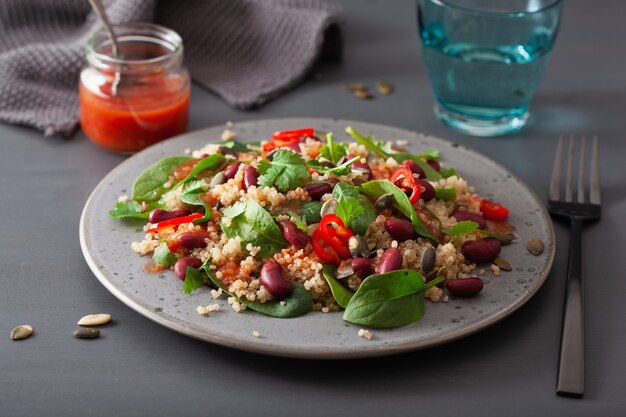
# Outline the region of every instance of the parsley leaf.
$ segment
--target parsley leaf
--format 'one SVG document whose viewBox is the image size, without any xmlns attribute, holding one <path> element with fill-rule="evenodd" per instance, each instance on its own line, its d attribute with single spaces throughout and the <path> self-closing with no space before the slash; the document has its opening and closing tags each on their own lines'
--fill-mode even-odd
<svg viewBox="0 0 626 417">
<path fill-rule="evenodd" d="M 205 280 L 203 276 L 203 271 L 209 271 L 209 262 L 208 260 L 198 269 L 188 266 L 187 269 L 185 279 L 183 285 L 183 292 L 186 294 L 190 294 L 194 291 L 198 289 L 204 284 Z"/>
<path fill-rule="evenodd" d="M 457 223 L 448 231 L 451 236 L 455 238 L 459 237 L 462 235 L 471 233 L 478 230 L 479 226 L 478 223 L 471 221 L 462 221 Z"/>
<path fill-rule="evenodd" d="M 304 215 L 298 215 L 295 211 L 291 211 L 288 213 L 291 219 L 295 224 L 297 228 L 303 231 L 306 231 L 307 227 L 307 223 L 306 219 Z"/>
<path fill-rule="evenodd" d="M 271 162 L 263 160 L 259 163 L 258 170 L 261 175 L 258 179 L 258 184 L 266 186 L 275 186 L 279 191 L 284 192 L 301 186 L 305 180 L 309 179 L 310 175 L 305 162 L 301 155 L 290 150 L 282 149 L 277 151 L 273 155 L 273 159 Z"/>
<path fill-rule="evenodd" d="M 111 217 L 116 218 L 124 218 L 147 219 L 149 215 L 150 211 L 156 208 L 162 208 L 163 206 L 157 202 L 153 202 L 149 203 L 144 211 L 142 211 L 142 205 L 137 202 L 133 200 L 128 200 L 124 202 L 117 202 L 114 209 L 110 210 L 108 213 Z"/>
<path fill-rule="evenodd" d="M 334 164 L 337 164 L 343 157 L 347 155 L 347 145 L 340 143 L 334 141 L 332 133 L 327 133 L 327 144 L 320 148 L 320 156 L 328 160 Z"/>
</svg>

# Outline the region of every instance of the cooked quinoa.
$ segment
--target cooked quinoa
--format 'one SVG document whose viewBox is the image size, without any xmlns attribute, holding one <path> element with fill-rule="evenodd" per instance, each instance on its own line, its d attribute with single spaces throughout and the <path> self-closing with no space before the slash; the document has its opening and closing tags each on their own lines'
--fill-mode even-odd
<svg viewBox="0 0 626 417">
<path fill-rule="evenodd" d="M 190 159 L 172 171 L 162 188 L 169 189 L 159 197 L 160 210 L 166 213 L 204 213 L 206 218 L 197 225 L 191 219 L 171 227 L 160 226 L 163 222 L 149 222 L 144 228 L 144 239 L 131 243 L 131 249 L 140 255 L 156 255 L 157 249 L 164 246 L 177 260 L 193 258 L 196 266 L 206 265 L 206 271 L 222 285 L 211 291 L 212 299 L 218 299 L 227 292 L 227 303 L 237 312 L 245 311 L 247 302 L 265 303 L 282 299 L 271 286 L 264 285 L 261 271 L 269 261 L 276 263 L 287 281 L 298 283 L 312 296 L 312 310 L 326 313 L 342 310 L 323 274 L 324 265 L 329 263 L 328 257 L 332 256 L 338 272 L 342 267 L 353 273 L 338 278 L 338 282 L 350 291 L 357 291 L 368 275 L 350 266 L 351 259 L 364 255 L 337 256 L 324 240 L 323 253 L 313 245 L 320 227 L 320 222 L 307 222 L 299 214 L 307 204 L 317 200 L 326 207 L 335 198 L 336 183 L 343 183 L 355 190 L 366 181 L 390 181 L 399 171 L 408 172 L 412 179 L 401 175 L 394 183 L 411 198 L 420 175 L 398 158 L 382 156 L 360 143 L 341 144 L 343 155 L 338 160 L 330 161 L 326 158 L 332 139 L 325 143 L 313 134 L 307 134 L 284 148 L 277 139 L 266 141 L 242 151 L 224 151 L 224 144 L 209 144 L 197 150 L 184 150 Z M 410 200 L 416 219 L 410 219 L 390 207 L 378 208 L 380 198 L 359 202 L 374 210 L 371 221 L 362 228 L 360 236 L 347 227 L 343 228 L 364 243 L 373 274 L 377 272 L 386 252 L 392 249 L 401 253 L 401 269 L 434 275 L 448 281 L 483 275 L 485 268 L 475 273 L 476 264 L 463 255 L 464 244 L 485 238 L 477 230 L 457 235 L 449 233 L 458 222 L 455 216 L 460 212 L 482 216 L 481 205 L 483 200 L 465 180 L 451 170 L 446 175 L 426 182 L 431 186 L 422 185 L 420 199 Z M 281 226 L 282 235 L 287 239 L 285 228 L 292 228 L 307 244 L 286 243 L 268 254 L 268 243 L 249 242 L 239 234 L 225 231 L 238 228 L 239 218 L 231 213 L 240 207 L 259 207 Z M 295 181 L 288 188 L 282 184 L 292 173 L 285 171 L 275 177 L 272 185 L 260 181 L 272 169 L 282 168 L 276 161 L 277 156 L 308 162 L 316 160 L 318 166 L 332 168 L 316 170 L 309 165 L 307 179 Z M 390 233 L 389 219 L 423 224 L 422 233 L 406 239 L 399 239 Z M 176 186 L 202 160 L 216 154 L 225 154 L 216 166 L 198 173 L 192 181 Z M 448 300 L 447 291 L 437 286 L 432 286 L 424 292 L 425 298 L 435 303 Z M 424 198 L 428 188 L 450 194 L 455 198 Z M 422 271 L 425 252 L 434 252 L 434 262 L 429 271 Z M 198 314 L 205 315 L 220 310 L 217 304 L 197 307 Z M 180 244 L 189 235 L 200 236 L 204 240 L 190 247 Z M 232 142 L 236 137 L 235 131 L 227 129 L 222 136 L 223 140 Z M 329 184 L 321 194 L 311 191 L 314 184 Z M 195 200 L 188 199 L 191 185 L 202 192 L 194 194 Z M 358 335 L 370 340 L 371 332 L 361 329 Z M 489 269 L 497 276 L 501 270 L 492 264 Z M 160 265 L 177 270 L 173 261 Z M 148 210 L 149 204 L 142 200 L 140 210 Z M 119 200 L 119 204 L 128 204 L 126 197 Z M 428 157 L 422 157 L 422 163 L 430 163 Z M 437 161 L 438 170 L 443 173 L 443 167 Z M 250 171 L 257 175 L 252 182 Z M 338 169 L 345 163 L 348 169 Z M 285 307 L 287 302 L 281 301 L 280 306 Z M 344 225 L 335 226 L 339 231 Z"/>
</svg>

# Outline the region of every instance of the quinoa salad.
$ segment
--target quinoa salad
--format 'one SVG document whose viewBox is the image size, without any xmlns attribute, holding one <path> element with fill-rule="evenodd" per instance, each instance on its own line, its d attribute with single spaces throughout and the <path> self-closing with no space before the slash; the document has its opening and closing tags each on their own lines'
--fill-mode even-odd
<svg viewBox="0 0 626 417">
<path fill-rule="evenodd" d="M 236 313 L 247 309 L 276 318 L 291 318 L 315 312 L 342 311 L 344 321 L 372 328 L 400 327 L 417 321 L 428 311 L 427 303 L 449 302 L 450 297 L 480 297 L 485 272 L 496 276 L 511 268 L 499 257 L 501 245 L 512 242 L 514 227 L 507 223 L 508 209 L 479 195 L 453 168 L 444 164 L 437 149 L 425 149 L 417 154 L 407 152 L 402 142 L 392 143 L 345 128 L 352 141 L 337 142 L 331 134 L 308 128 L 276 132 L 258 142 L 238 143 L 235 133 L 227 129 L 219 142 L 156 161 L 135 179 L 130 196 L 122 196 L 109 214 L 115 218 L 143 219 L 145 236 L 130 244 L 133 252 L 151 259 L 144 261 L 147 272 L 173 270 L 172 279 L 180 279 L 182 292 L 206 291 L 208 301 L 224 297 Z M 198 314 L 207 315 L 219 310 L 219 303 L 197 308 Z"/>
</svg>

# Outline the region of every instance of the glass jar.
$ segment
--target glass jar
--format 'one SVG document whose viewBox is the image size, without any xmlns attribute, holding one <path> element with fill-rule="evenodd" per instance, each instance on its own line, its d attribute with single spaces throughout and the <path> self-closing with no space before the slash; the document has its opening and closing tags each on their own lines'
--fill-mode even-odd
<svg viewBox="0 0 626 417">
<path fill-rule="evenodd" d="M 162 140 L 184 132 L 187 128 L 190 91 L 189 73 L 183 65 L 183 41 L 176 32 L 158 25 L 147 23 L 131 23 L 114 27 L 118 46 L 118 55 L 114 56 L 110 38 L 105 30 L 96 31 L 89 39 L 86 46 L 86 65 L 80 75 L 79 89 L 81 126 L 86 135 L 94 142 L 108 149 L 123 153 L 133 153 Z"/>
</svg>

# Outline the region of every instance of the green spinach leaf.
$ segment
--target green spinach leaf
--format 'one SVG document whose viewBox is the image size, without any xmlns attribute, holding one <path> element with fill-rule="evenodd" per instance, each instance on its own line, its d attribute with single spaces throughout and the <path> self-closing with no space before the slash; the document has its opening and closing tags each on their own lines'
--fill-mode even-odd
<svg viewBox="0 0 626 417">
<path fill-rule="evenodd" d="M 255 149 L 251 149 L 250 146 L 258 148 L 261 146 L 260 142 L 251 142 L 243 143 L 233 140 L 223 141 L 222 144 L 230 148 L 236 152 L 251 153 L 259 154 L 260 152 Z"/>
<path fill-rule="evenodd" d="M 323 270 L 323 275 L 329 286 L 332 294 L 335 300 L 339 306 L 345 309 L 353 296 L 354 292 L 349 289 L 345 287 L 334 277 L 335 265 L 325 264 Z"/>
<path fill-rule="evenodd" d="M 203 159 L 199 161 L 191 171 L 185 178 L 175 185 L 174 189 L 175 189 L 195 179 L 202 171 L 215 168 L 220 166 L 224 163 L 225 159 L 223 155 L 219 154 L 212 154 Z"/>
<path fill-rule="evenodd" d="M 413 270 L 398 270 L 383 274 L 371 275 L 365 279 L 348 304 L 344 313 L 343 319 L 351 323 L 379 328 L 386 328 L 399 327 L 412 323 L 421 319 L 424 313 L 424 293 L 427 288 L 442 281 L 443 277 L 438 278 L 425 285 L 423 277 L 417 272 Z"/>
<path fill-rule="evenodd" d="M 168 247 L 166 243 L 161 243 L 154 251 L 152 259 L 155 263 L 163 266 L 167 268 L 171 267 L 176 263 L 177 259 L 176 255 L 171 252 Z"/>
<path fill-rule="evenodd" d="M 334 187 L 332 195 L 338 200 L 337 216 L 340 217 L 346 226 L 351 228 L 354 232 L 360 235 L 365 234 L 369 225 L 375 218 L 376 214 L 372 206 L 365 198 L 361 198 L 360 194 L 357 188 L 346 183 L 340 182 Z"/>
<path fill-rule="evenodd" d="M 258 166 L 258 171 L 261 175 L 258 179 L 258 184 L 266 186 L 275 186 L 279 191 L 284 192 L 294 189 L 304 184 L 305 180 L 311 178 L 305 162 L 301 155 L 286 149 L 280 149 L 274 153 L 272 161 L 262 160 Z"/>
<path fill-rule="evenodd" d="M 391 193 L 394 197 L 394 206 L 405 216 L 411 220 L 414 229 L 419 235 L 430 239 L 437 243 L 437 240 L 431 235 L 418 216 L 405 193 L 391 182 L 384 180 L 375 180 L 363 184 L 359 187 L 364 194 L 373 199 L 377 199 L 384 194 Z"/>
<path fill-rule="evenodd" d="M 163 185 L 168 182 L 170 174 L 174 168 L 194 158 L 187 156 L 176 156 L 165 158 L 155 163 L 142 172 L 136 179 L 132 188 L 132 199 L 136 201 L 157 201 L 169 188 Z"/>
<path fill-rule="evenodd" d="M 204 216 L 193 221 L 194 224 L 200 224 L 206 222 L 212 218 L 212 207 L 204 200 L 200 197 L 200 193 L 195 193 L 189 192 L 187 193 L 182 193 L 180 197 L 181 201 L 187 204 L 197 206 L 202 206 L 205 211 Z"/>
<path fill-rule="evenodd" d="M 306 220 L 307 224 L 312 224 L 321 222 L 321 216 L 320 214 L 322 203 L 317 201 L 306 201 L 302 206 L 300 213 Z"/>
<path fill-rule="evenodd" d="M 261 206 L 255 200 L 249 200 L 245 202 L 238 202 L 232 206 L 226 208 L 223 212 L 225 216 L 231 219 L 229 226 L 223 220 L 221 223 L 221 228 L 228 238 L 240 237 L 244 249 L 248 243 L 261 248 L 257 256 L 260 258 L 265 258 L 270 256 L 288 246 L 280 230 L 271 215 Z"/>
</svg>

